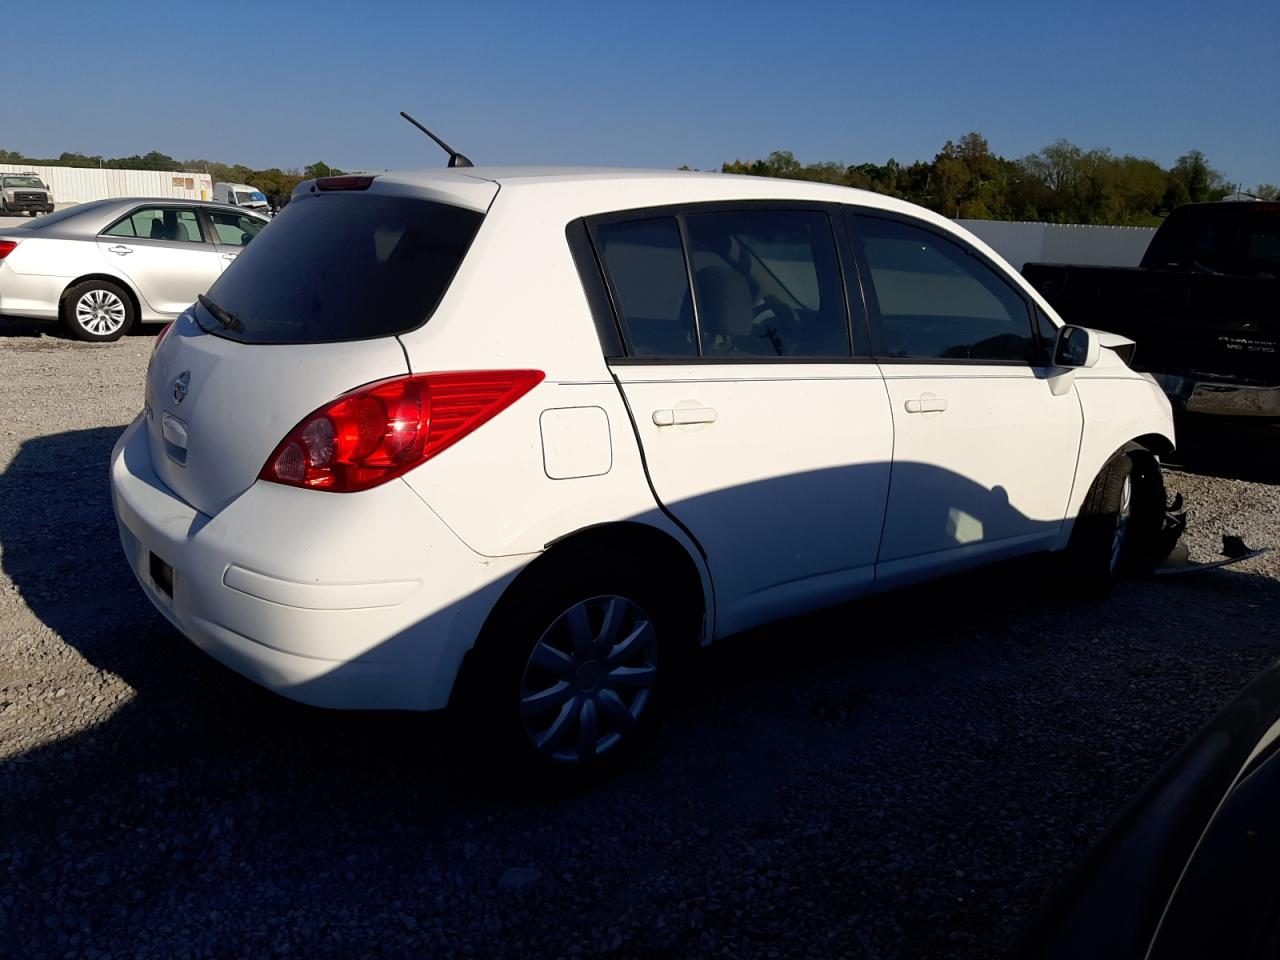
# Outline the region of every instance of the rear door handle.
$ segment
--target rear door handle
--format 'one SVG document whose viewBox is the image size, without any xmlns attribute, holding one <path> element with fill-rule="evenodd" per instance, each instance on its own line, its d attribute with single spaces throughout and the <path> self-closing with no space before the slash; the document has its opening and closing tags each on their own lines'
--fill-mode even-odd
<svg viewBox="0 0 1280 960">
<path fill-rule="evenodd" d="M 121 245 L 118 245 L 108 248 L 109 252 L 122 256 L 130 254 L 134 251 L 131 248 Z"/>
<path fill-rule="evenodd" d="M 652 422 L 657 426 L 664 426 L 712 423 L 718 419 L 718 413 L 715 409 L 706 407 L 695 408 L 679 408 L 654 410 L 652 416 Z"/>
<path fill-rule="evenodd" d="M 238 254 L 234 253 L 227 253 L 222 255 L 223 259 L 229 261 L 233 261 L 237 258 Z"/>
<path fill-rule="evenodd" d="M 942 412 L 947 409 L 947 401 L 941 397 L 927 396 L 914 399 L 907 399 L 904 405 L 907 413 L 929 413 Z"/>
</svg>

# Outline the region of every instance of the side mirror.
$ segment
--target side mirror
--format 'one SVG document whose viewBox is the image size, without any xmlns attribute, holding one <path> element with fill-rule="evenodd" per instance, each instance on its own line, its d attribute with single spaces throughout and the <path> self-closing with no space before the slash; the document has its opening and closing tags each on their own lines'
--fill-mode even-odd
<svg viewBox="0 0 1280 960">
<path fill-rule="evenodd" d="M 1053 353 L 1053 365 L 1062 368 L 1088 368 L 1097 365 L 1100 353 L 1100 343 L 1095 333 L 1086 328 L 1066 324 L 1059 331 Z"/>
</svg>

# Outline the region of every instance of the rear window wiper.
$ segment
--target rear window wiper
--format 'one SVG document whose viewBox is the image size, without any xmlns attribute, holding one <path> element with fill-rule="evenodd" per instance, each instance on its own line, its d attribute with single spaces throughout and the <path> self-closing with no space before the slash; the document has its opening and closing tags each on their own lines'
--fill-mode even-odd
<svg viewBox="0 0 1280 960">
<path fill-rule="evenodd" d="M 198 294 L 197 299 L 201 306 L 216 320 L 224 327 L 238 333 L 245 330 L 244 324 L 235 316 L 218 305 L 204 294 Z"/>
</svg>

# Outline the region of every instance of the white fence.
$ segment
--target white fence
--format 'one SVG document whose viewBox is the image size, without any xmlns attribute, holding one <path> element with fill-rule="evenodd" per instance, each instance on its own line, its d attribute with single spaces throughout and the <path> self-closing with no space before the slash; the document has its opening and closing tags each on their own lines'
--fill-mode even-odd
<svg viewBox="0 0 1280 960">
<path fill-rule="evenodd" d="M 1019 271 L 1028 262 L 1072 263 L 1108 266 L 1137 267 L 1155 231 L 1150 228 L 961 219 L 956 221 L 987 243 Z"/>
<path fill-rule="evenodd" d="M 16 164 L 0 164 L 0 173 L 34 172 L 50 188 L 57 204 L 76 203 L 116 197 L 158 197 L 180 199 L 212 199 L 212 178 L 207 174 L 166 171 L 141 171 Z"/>
</svg>

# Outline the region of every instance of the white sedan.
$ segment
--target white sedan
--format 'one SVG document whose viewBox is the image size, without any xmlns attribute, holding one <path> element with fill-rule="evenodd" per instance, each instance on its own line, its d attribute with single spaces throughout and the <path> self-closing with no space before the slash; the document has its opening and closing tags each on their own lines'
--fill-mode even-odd
<svg viewBox="0 0 1280 960">
<path fill-rule="evenodd" d="M 195 301 L 197 295 L 204 292 L 269 221 L 233 206 L 191 201 L 135 198 L 97 201 L 74 206 L 22 226 L 0 230 L 0 316 L 61 320 L 75 337 L 93 342 L 118 340 L 136 322 L 170 322 Z"/>
<path fill-rule="evenodd" d="M 805 611 L 1011 557 L 1063 550 L 1074 587 L 1102 593 L 1127 565 L 1147 562 L 1165 516 L 1159 457 L 1175 443 L 1169 402 L 1153 380 L 1125 365 L 1126 339 L 1062 324 L 1039 294 L 984 244 L 942 217 L 890 197 L 818 184 L 708 174 L 466 168 L 304 182 L 272 225 L 159 341 L 148 370 L 144 409 L 113 450 L 110 481 L 125 557 L 150 601 L 195 644 L 252 680 L 301 702 L 337 708 L 461 709 L 486 755 L 550 779 L 594 776 L 626 757 L 651 729 L 682 650 Z"/>
</svg>

